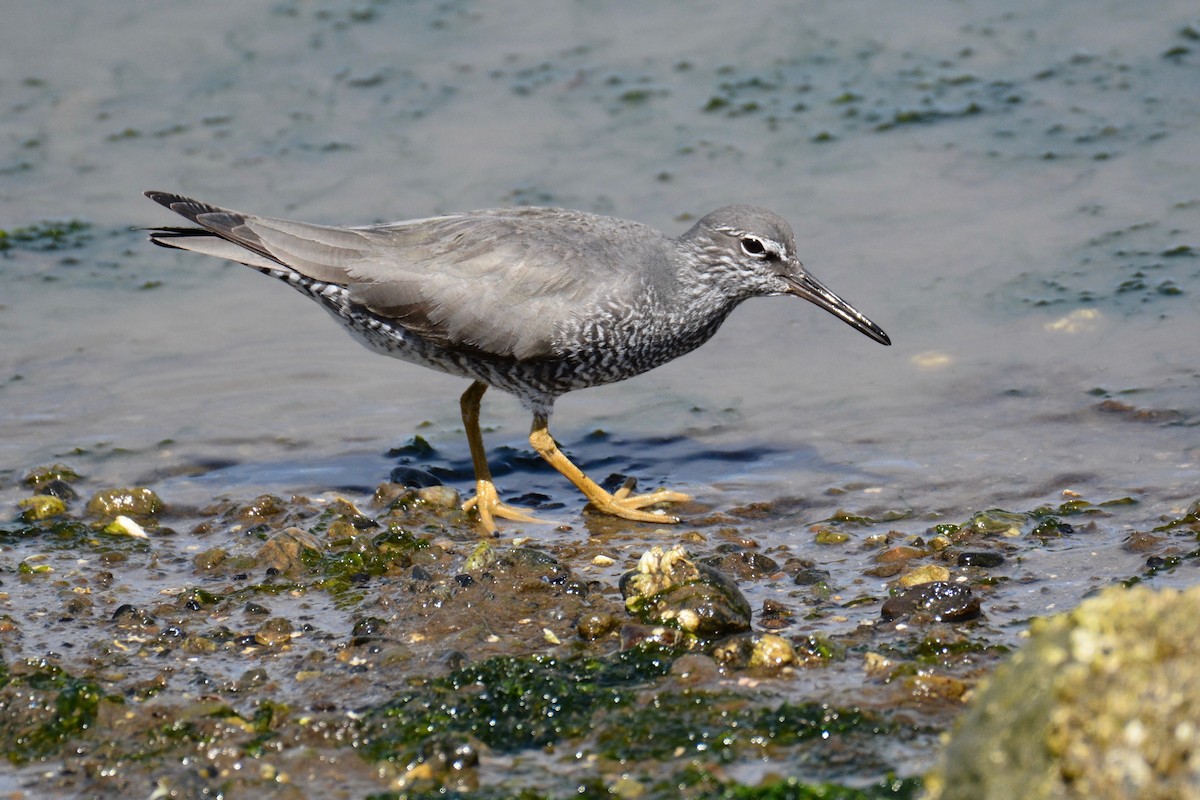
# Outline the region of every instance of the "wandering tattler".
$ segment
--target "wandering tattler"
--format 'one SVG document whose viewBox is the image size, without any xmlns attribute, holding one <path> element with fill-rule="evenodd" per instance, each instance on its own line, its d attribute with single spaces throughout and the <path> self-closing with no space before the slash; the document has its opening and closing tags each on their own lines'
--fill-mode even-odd
<svg viewBox="0 0 1200 800">
<path fill-rule="evenodd" d="M 566 392 L 633 377 L 691 351 L 708 340 L 737 305 L 750 297 L 791 294 L 812 302 L 883 345 L 891 344 L 883 330 L 807 273 L 796 256 L 794 234 L 784 219 L 764 209 L 734 204 L 711 212 L 676 239 L 636 222 L 557 208 L 527 207 L 491 209 L 363 227 L 332 227 L 244 214 L 169 193 L 150 191 L 145 195 L 201 227 L 153 229 L 149 238 L 156 244 L 233 260 L 285 281 L 318 302 L 369 349 L 474 381 L 461 398 L 461 410 L 476 477 L 476 494 L 462 507 L 475 510 L 488 533 L 496 532 L 495 518 L 536 522 L 526 510 L 502 503 L 492 480 L 479 425 L 480 401 L 489 385 L 515 395 L 534 416 L 529 441 L 538 454 L 571 481 L 599 511 L 636 521 L 679 522 L 648 507 L 691 499 L 668 489 L 633 496 L 632 480 L 611 494 L 590 479 L 558 449 L 547 427 L 555 399 Z"/>
</svg>

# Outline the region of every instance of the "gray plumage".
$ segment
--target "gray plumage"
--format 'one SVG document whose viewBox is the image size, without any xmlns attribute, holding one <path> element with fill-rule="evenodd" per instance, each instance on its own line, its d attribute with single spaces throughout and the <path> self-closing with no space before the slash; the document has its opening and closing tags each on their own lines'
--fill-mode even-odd
<svg viewBox="0 0 1200 800">
<path fill-rule="evenodd" d="M 168 193 L 147 191 L 147 196 L 201 227 L 152 230 L 153 243 L 233 260 L 284 280 L 315 298 L 368 347 L 395 357 L 482 382 L 514 394 L 535 413 L 548 417 L 555 399 L 564 392 L 632 377 L 679 356 L 706 342 L 738 304 L 751 297 L 792 293 L 814 302 L 882 344 L 891 343 L 881 329 L 808 275 L 796 257 L 794 236 L 787 222 L 772 212 L 748 206 L 728 206 L 708 214 L 676 239 L 639 223 L 575 211 L 532 207 L 485 210 L 364 227 L 331 227 L 244 214 Z"/>
</svg>

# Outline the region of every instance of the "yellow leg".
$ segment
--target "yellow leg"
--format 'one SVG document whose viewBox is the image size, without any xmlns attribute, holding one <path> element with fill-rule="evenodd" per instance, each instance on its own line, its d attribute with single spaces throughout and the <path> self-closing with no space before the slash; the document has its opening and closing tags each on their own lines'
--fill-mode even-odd
<svg viewBox="0 0 1200 800">
<path fill-rule="evenodd" d="M 587 498 L 596 509 L 604 513 L 635 521 L 662 523 L 678 523 L 679 519 L 661 512 L 643 511 L 645 507 L 665 502 L 685 502 L 691 499 L 687 494 L 666 490 L 662 490 L 640 495 L 630 495 L 634 484 L 630 480 L 614 494 L 610 494 L 589 478 L 559 450 L 548 430 L 548 421 L 543 415 L 535 414 L 530 435 L 530 443 L 540 456 L 571 481 Z"/>
<path fill-rule="evenodd" d="M 527 510 L 507 505 L 500 501 L 489 468 L 479 423 L 480 402 L 488 384 L 476 381 L 463 394 L 460 401 L 461 411 L 476 478 L 476 494 L 462 505 L 463 511 L 476 510 L 481 524 L 490 535 L 497 532 L 495 517 L 522 522 L 540 522 L 537 518 L 529 514 Z"/>
</svg>

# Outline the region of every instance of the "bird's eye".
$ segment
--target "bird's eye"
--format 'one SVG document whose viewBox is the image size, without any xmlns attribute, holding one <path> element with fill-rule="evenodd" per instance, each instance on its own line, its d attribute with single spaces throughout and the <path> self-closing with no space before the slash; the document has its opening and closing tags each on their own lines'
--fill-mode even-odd
<svg viewBox="0 0 1200 800">
<path fill-rule="evenodd" d="M 744 252 L 750 255 L 760 256 L 765 253 L 766 249 L 761 241 L 752 237 L 745 237 L 739 241 Z"/>
</svg>

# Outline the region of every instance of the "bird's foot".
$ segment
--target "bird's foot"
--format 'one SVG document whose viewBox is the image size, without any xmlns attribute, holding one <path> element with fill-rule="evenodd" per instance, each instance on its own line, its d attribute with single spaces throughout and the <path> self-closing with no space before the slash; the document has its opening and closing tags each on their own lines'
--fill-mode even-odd
<svg viewBox="0 0 1200 800">
<path fill-rule="evenodd" d="M 672 516 L 661 510 L 647 511 L 642 509 L 661 503 L 679 503 L 691 500 L 690 495 L 670 490 L 662 489 L 639 495 L 631 494 L 637 483 L 634 478 L 627 478 L 623 485 L 615 492 L 610 494 L 601 490 L 600 494 L 587 496 L 591 505 L 599 511 L 633 521 L 676 524 L 681 520 L 677 517 Z"/>
<path fill-rule="evenodd" d="M 488 533 L 494 535 L 498 532 L 494 518 L 498 518 L 520 522 L 542 522 L 526 509 L 508 505 L 500 501 L 497 490 L 491 481 L 477 480 L 476 495 L 463 503 L 462 510 L 468 512 L 473 509 L 477 512 L 481 524 Z"/>
</svg>

